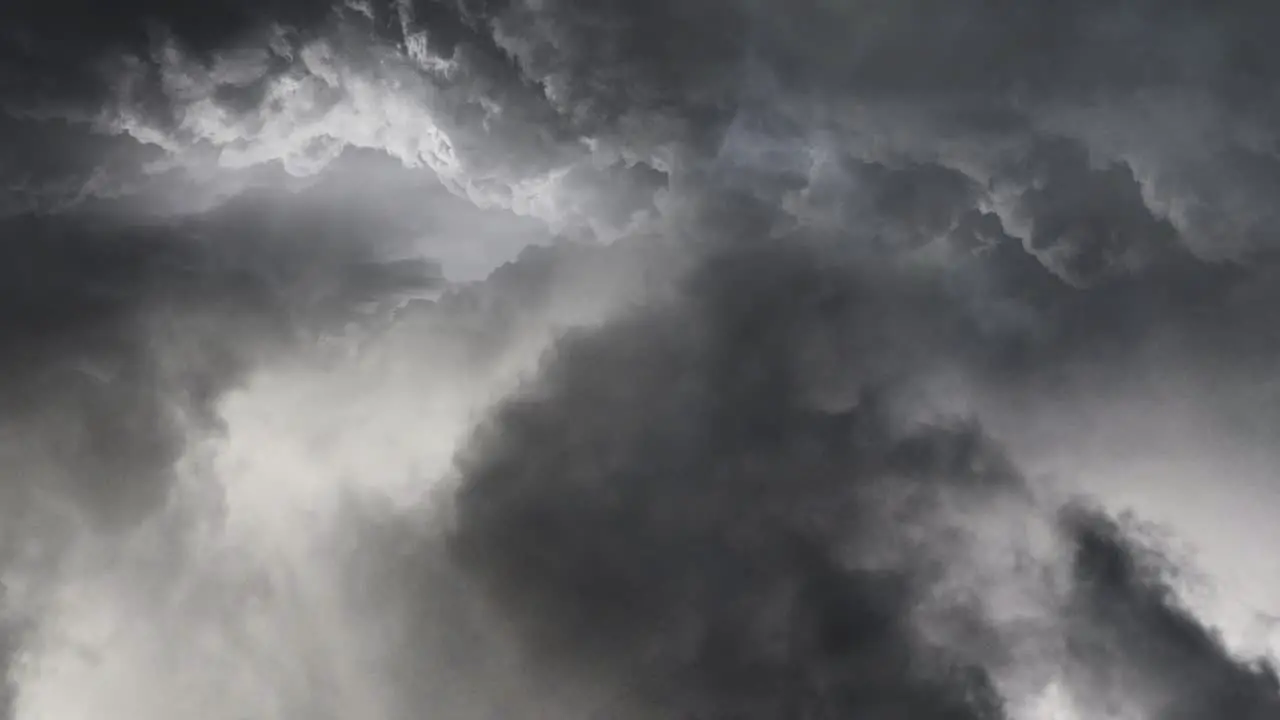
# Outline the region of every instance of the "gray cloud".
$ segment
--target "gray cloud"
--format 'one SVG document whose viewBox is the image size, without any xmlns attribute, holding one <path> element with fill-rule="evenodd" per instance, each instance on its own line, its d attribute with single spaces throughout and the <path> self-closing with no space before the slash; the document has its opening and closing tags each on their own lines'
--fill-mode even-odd
<svg viewBox="0 0 1280 720">
<path fill-rule="evenodd" d="M 969 687 L 950 684 L 923 666 L 915 675 L 907 598 L 919 592 L 908 573 L 846 570 L 841 551 L 860 551 L 855 507 L 864 492 L 856 476 L 895 463 L 875 439 L 877 421 L 864 410 L 831 415 L 799 405 L 794 349 L 827 300 L 832 314 L 843 311 L 845 285 L 837 285 L 825 299 L 820 276 L 787 253 L 762 251 L 715 260 L 693 284 L 688 305 L 641 314 L 560 344 L 538 382 L 503 405 L 465 454 L 456 541 L 463 566 L 471 569 L 528 632 L 538 658 L 603 677 L 661 714 L 777 716 L 815 710 L 814 703 L 832 703 L 829 712 L 866 712 L 883 704 L 927 717 L 984 717 L 977 709 L 966 709 Z M 883 677 L 858 670 L 863 651 L 878 657 Z M 753 279 L 754 295 L 745 297 L 729 289 Z"/>
<path fill-rule="evenodd" d="M 1234 662 L 1223 652 L 1218 638 L 1172 601 L 1172 590 L 1157 575 L 1160 569 L 1133 549 L 1119 523 L 1091 512 L 1075 512 L 1067 521 L 1079 538 L 1074 562 L 1076 586 L 1069 607 L 1072 619 L 1068 649 L 1078 666 L 1077 670 L 1097 691 L 1093 703 L 1136 704 L 1156 717 L 1187 718 L 1221 717 L 1225 714 L 1243 718 L 1263 718 L 1275 713 L 1280 693 L 1280 679 L 1271 665 Z M 1101 713 L 1103 706 L 1090 710 Z"/>
<path fill-rule="evenodd" d="M 403 290 L 415 291 L 435 281 L 430 269 L 382 264 L 353 244 L 342 227 L 318 222 L 314 213 L 299 224 L 279 223 L 272 238 L 270 220 L 286 221 L 280 210 L 243 203 L 193 222 L 149 227 L 114 227 L 90 218 L 46 219 L 22 217 L 6 221 L 3 304 L 5 451 L 11 482 L 62 485 L 91 513 L 109 520 L 154 508 L 166 486 L 165 475 L 176 460 L 186 436 L 216 419 L 215 403 L 255 358 L 273 347 L 285 347 L 297 333 L 315 333 L 358 314 L 360 303 L 384 300 Z M 331 237 L 290 238 L 294 232 L 314 232 L 323 227 Z"/>
<path fill-rule="evenodd" d="M 756 130 L 751 144 L 779 143 L 773 168 L 752 167 L 757 184 L 778 173 L 777 163 L 806 172 L 815 149 L 833 146 L 853 160 L 964 175 L 975 187 L 971 207 L 995 208 L 1010 232 L 1035 247 L 1051 267 L 1078 283 L 1148 262 L 1154 247 L 1178 243 L 1201 257 L 1239 257 L 1269 247 L 1267 194 L 1274 113 L 1264 78 L 1275 61 L 1256 28 L 1266 26 L 1269 10 L 1247 3 L 1189 3 L 1172 12 L 1143 2 L 1097 2 L 1050 10 L 1003 12 L 979 3 L 885 5 L 722 3 L 691 9 L 679 4 L 466 3 L 434 2 L 351 3 L 327 12 L 285 7 L 166 18 L 155 8 L 137 9 L 154 24 L 117 32 L 115 43 L 85 43 L 84 64 L 113 47 L 125 52 L 95 76 L 111 95 L 82 107 L 78 116 L 176 153 L 180 167 L 230 170 L 280 161 L 293 173 L 312 174 L 350 146 L 386 151 L 409 166 L 433 168 L 459 193 L 558 224 L 615 237 L 652 213 L 656 186 L 627 181 L 628 167 L 653 175 L 681 174 L 722 154 L 744 116 L 787 119 Z"/>
<path fill-rule="evenodd" d="M 126 4 L 107 14 L 21 2 L 0 12 L 4 198 L 0 199 L 0 410 L 6 533 L 36 538 L 46 498 L 67 503 L 97 528 L 128 529 L 164 513 L 177 463 L 235 416 L 223 403 L 261 370 L 314 353 L 325 335 L 351 330 L 361 361 L 384 352 L 476 385 L 495 376 L 496 406 L 482 412 L 456 463 L 455 517 L 380 508 L 344 520 L 360 549 L 334 572 L 342 585 L 365 577 L 380 610 L 332 622 L 391 624 L 388 713 L 413 717 L 428 703 L 450 717 L 610 714 L 775 717 L 799 714 L 976 718 L 1017 716 L 1016 698 L 1059 678 L 1083 713 L 1113 701 L 1159 718 L 1258 717 L 1276 713 L 1275 673 L 1236 658 L 1148 562 L 1143 545 L 1100 511 L 1058 510 L 975 423 L 938 420 L 953 403 L 1007 439 L 1039 421 L 1054 445 L 1073 444 L 1063 414 L 1108 409 L 1108 398 L 1185 397 L 1209 431 L 1274 445 L 1274 301 L 1275 79 L 1280 63 L 1269 34 L 1277 13 L 1263 3 L 1094 0 L 1056 7 L 968 2 L 579 2 L 575 0 L 402 0 L 337 3 Z M 504 362 L 560 334 L 541 365 L 521 383 Z M 416 398 L 444 392 L 412 375 L 396 393 Z M 447 285 L 423 255 L 440 256 L 444 275 L 478 282 Z"/>
<path fill-rule="evenodd" d="M 712 251 L 671 304 L 644 310 L 559 342 L 536 379 L 499 406 L 463 452 L 454 544 L 459 562 L 521 630 L 527 650 L 543 667 L 596 679 L 624 695 L 630 711 L 710 717 L 776 717 L 811 711 L 821 717 L 906 712 L 922 717 L 1003 717 L 995 676 L 1019 657 L 1064 663 L 1081 703 L 1108 696 L 1160 717 L 1265 716 L 1280 702 L 1271 670 L 1241 664 L 1180 606 L 1163 576 L 1141 571 L 1145 551 L 1108 519 L 1071 510 L 1061 525 L 976 427 L 894 422 L 893 395 L 877 391 L 894 363 L 909 363 L 914 332 L 876 312 L 890 296 L 792 238 Z M 1032 620 L 1031 636 L 990 600 L 997 587 L 1027 589 L 1040 604 L 1013 611 Z M 833 409 L 814 406 L 812 383 L 853 384 L 852 406 Z M 1056 529 L 1060 550 L 1041 555 L 1022 533 L 1037 523 Z M 981 525 L 999 526 L 997 546 L 985 545 Z M 832 341 L 847 345 L 825 353 L 825 374 L 813 357 Z M 1004 567 L 991 558 L 999 549 L 1022 559 Z M 1012 506 L 1016 520 L 1008 527 L 1000 507 Z"/>
</svg>

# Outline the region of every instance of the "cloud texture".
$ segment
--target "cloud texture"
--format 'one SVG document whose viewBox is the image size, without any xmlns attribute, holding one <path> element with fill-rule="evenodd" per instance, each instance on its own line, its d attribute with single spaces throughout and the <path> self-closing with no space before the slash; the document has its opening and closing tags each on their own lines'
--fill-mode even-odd
<svg viewBox="0 0 1280 720">
<path fill-rule="evenodd" d="M 1260 538 L 1275 502 L 1276 250 L 1278 12 L 1263 2 L 1099 0 L 1059 5 L 982 1 L 366 0 L 177 6 L 137 0 L 108 11 L 20 1 L 0 12 L 0 575 L 9 718 L 583 718 L 1262 719 L 1280 714 L 1280 685 L 1266 651 L 1226 632 L 1243 621 L 1206 610 L 1172 548 L 1113 507 L 1136 486 L 1193 515 L 1211 498 L 1250 514 Z M 1231 559 L 1265 543 L 1210 529 Z M 1155 479 L 1115 477 L 1153 466 Z"/>
</svg>

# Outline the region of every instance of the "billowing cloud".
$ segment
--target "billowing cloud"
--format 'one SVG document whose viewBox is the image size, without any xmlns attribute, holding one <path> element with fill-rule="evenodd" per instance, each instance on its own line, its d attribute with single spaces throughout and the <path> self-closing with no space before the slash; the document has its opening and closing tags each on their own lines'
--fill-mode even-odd
<svg viewBox="0 0 1280 720">
<path fill-rule="evenodd" d="M 1275 671 L 1221 631 L 1236 620 L 1204 610 L 1165 550 L 1111 513 L 1126 488 L 1145 486 L 1267 516 L 1277 455 L 1274 214 L 1276 11 L 1259 2 L 1110 0 L 1016 7 L 966 0 L 731 2 L 528 0 L 283 1 L 182 7 L 145 1 L 102 10 L 21 1 L 0 11 L 0 507 L 0 641 L 12 717 L 102 717 L 794 717 L 1028 718 L 1114 714 L 1147 718 L 1273 717 L 1279 703 Z M 1204 533 L 1244 556 L 1221 519 Z"/>
<path fill-rule="evenodd" d="M 1006 706 L 1025 699 L 1000 693 L 1023 682 L 1063 682 L 1082 710 L 1103 697 L 1154 717 L 1267 716 L 1277 708 L 1275 675 L 1237 662 L 1181 605 L 1156 567 L 1143 568 L 1145 550 L 1110 521 L 1081 510 L 1068 510 L 1061 522 L 975 427 L 894 422 L 893 397 L 876 390 L 912 337 L 875 309 L 890 301 L 794 239 L 712 253 L 672 301 L 559 343 L 533 382 L 501 405 L 463 452 L 456 536 L 459 561 L 516 621 L 535 663 L 607 684 L 631 712 L 719 717 L 841 716 L 1006 717 Z M 820 407 L 813 384 L 835 379 L 861 387 L 841 408 Z"/>
</svg>

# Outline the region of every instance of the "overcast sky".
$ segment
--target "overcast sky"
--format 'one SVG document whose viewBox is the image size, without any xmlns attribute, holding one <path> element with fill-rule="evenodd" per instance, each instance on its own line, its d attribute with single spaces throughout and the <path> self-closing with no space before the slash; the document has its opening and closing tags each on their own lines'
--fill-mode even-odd
<svg viewBox="0 0 1280 720">
<path fill-rule="evenodd" d="M 9 0 L 0 11 L 0 656 L 3 720 L 631 719 L 1211 720 L 1280 718 L 1280 558 L 1280 250 L 1280 6 L 1258 0 L 700 0 L 228 0 L 200 3 Z"/>
</svg>

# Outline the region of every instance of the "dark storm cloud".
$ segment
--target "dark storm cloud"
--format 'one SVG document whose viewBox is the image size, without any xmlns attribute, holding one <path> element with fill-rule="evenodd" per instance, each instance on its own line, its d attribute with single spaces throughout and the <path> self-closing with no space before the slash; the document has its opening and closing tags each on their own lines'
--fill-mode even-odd
<svg viewBox="0 0 1280 720">
<path fill-rule="evenodd" d="M 17 634 L 7 621 L 0 633 L 0 658 L 4 658 L 0 663 L 0 702 L 0 717 L 13 718 L 13 710 L 15 687 L 11 672 L 12 659 L 18 654 L 18 639 Z"/>
<path fill-rule="evenodd" d="M 114 14 L 97 41 L 57 42 L 76 30 L 30 9 L 13 24 L 35 39 L 14 48 L 62 46 L 67 62 L 92 69 L 78 116 L 163 147 L 193 162 L 238 167 L 279 160 L 297 173 L 314 173 L 348 145 L 387 151 L 405 163 L 432 167 L 469 197 L 610 236 L 626 231 L 636 213 L 651 216 L 667 177 L 721 159 L 743 118 L 772 117 L 749 144 L 776 143 L 782 151 L 741 181 L 768 184 L 786 167 L 805 175 L 815 149 L 832 146 L 851 160 L 967 177 L 971 209 L 995 209 L 1009 232 L 1031 246 L 1054 271 L 1078 284 L 1141 266 L 1174 244 L 1200 255 L 1238 257 L 1271 246 L 1276 106 L 1267 82 L 1279 62 L 1263 33 L 1275 12 L 1260 4 L 1187 2 L 1176 5 L 1111 0 L 1033 9 L 978 2 L 838 3 L 633 3 L 404 1 L 344 4 L 225 5 L 180 11 L 150 5 Z M 868 178 L 845 186 L 844 195 L 863 194 Z M 634 169 L 660 181 L 633 183 Z M 913 207 L 934 219 L 946 209 Z"/>
<path fill-rule="evenodd" d="M 972 424 L 922 425 L 893 419 L 896 371 L 911 376 L 938 347 L 936 335 L 882 312 L 910 296 L 908 281 L 878 283 L 835 254 L 794 237 L 781 241 L 739 239 L 710 249 L 671 299 L 624 316 L 600 329 L 569 335 L 550 352 L 538 376 L 496 409 L 463 452 L 454 544 L 457 561 L 518 628 L 534 663 L 552 678 L 585 676 L 612 688 L 625 712 L 702 717 L 865 717 L 978 718 L 1005 716 L 993 676 L 1019 655 L 1019 630 L 967 594 L 989 592 L 998 582 L 1023 583 L 1044 595 L 1037 635 L 1061 633 L 1051 652 L 1084 704 L 1105 696 L 1166 718 L 1269 717 L 1280 705 L 1273 673 L 1234 660 L 1213 635 L 1180 607 L 1164 576 L 1141 569 L 1148 552 L 1104 516 L 1072 509 L 1060 524 L 1033 497 L 1017 471 Z M 1000 531 L 1019 562 L 981 588 L 948 583 L 990 560 L 979 528 L 1000 523 L 1003 503 L 1020 518 Z M 1038 518 L 1056 528 L 1063 555 L 1036 556 L 1024 538 Z M 843 384 L 847 403 L 834 409 L 814 402 Z M 1047 580 L 1060 562 L 1068 569 L 1065 590 Z M 941 623 L 946 642 L 929 634 L 930 623 Z"/>
<path fill-rule="evenodd" d="M 416 3 L 429 39 L 433 20 L 454 12 L 468 30 L 463 40 L 436 45 L 442 58 L 466 57 L 464 49 L 488 47 L 487 27 L 574 133 L 645 156 L 672 153 L 686 165 L 714 152 L 737 118 L 761 110 L 794 118 L 792 125 L 772 128 L 802 150 L 814 144 L 813 131 L 833 132 L 865 160 L 908 160 L 967 173 L 982 186 L 1048 195 L 1036 203 L 1046 209 L 1076 202 L 1073 215 L 1090 218 L 1100 235 L 1143 236 L 1135 250 L 1089 241 L 1049 217 L 1027 242 L 1067 244 L 1064 272 L 1094 274 L 1088 265 L 1127 267 L 1174 224 L 1197 253 L 1231 255 L 1269 244 L 1269 205 L 1260 201 L 1269 186 L 1276 109 L 1268 83 L 1278 61 L 1264 32 L 1275 12 L 1257 3 L 1199 3 L 1093 2 L 1035 9 L 975 2 L 755 3 L 588 3 L 563 1 L 532 3 Z M 1097 207 L 1109 185 L 1119 191 L 1110 208 Z M 506 70 L 494 80 L 518 88 Z"/>
<path fill-rule="evenodd" d="M 165 507 L 189 443 L 221 432 L 220 403 L 263 359 L 308 346 L 323 333 L 340 331 L 345 322 L 365 322 L 372 306 L 402 303 L 400 296 L 435 290 L 440 278 L 433 268 L 403 262 L 389 263 L 352 240 L 360 237 L 342 212 L 326 218 L 322 207 L 303 208 L 275 198 L 256 208 L 249 200 L 225 206 L 213 214 L 180 222 L 132 225 L 109 213 L 18 214 L 0 219 L 0 480 L 0 565 L 6 574 L 0 594 L 0 642 L 4 707 L 12 706 L 30 639 L 39 635 L 38 608 L 27 607 L 33 587 L 58 576 L 69 543 L 86 535 L 102 539 L 120 537 Z"/>
<path fill-rule="evenodd" d="M 1067 649 L 1073 668 L 1095 692 L 1088 710 L 1102 713 L 1107 705 L 1145 707 L 1154 717 L 1193 720 L 1224 717 L 1251 718 L 1273 717 L 1280 709 L 1280 681 L 1273 666 L 1237 662 L 1224 653 L 1219 638 L 1173 601 L 1174 593 L 1157 564 L 1133 547 L 1119 523 L 1096 512 L 1075 509 L 1067 514 L 1066 522 L 1076 537 L 1077 546 L 1073 560 L 1075 583 L 1067 609 L 1069 624 Z"/>
<path fill-rule="evenodd" d="M 893 472 L 889 466 L 906 461 L 905 472 L 928 474 L 931 459 L 893 458 L 886 450 L 874 408 L 829 415 L 802 405 L 794 349 L 805 322 L 848 311 L 843 284 L 824 298 L 822 279 L 782 251 L 760 257 L 739 254 L 712 264 L 687 307 L 638 315 L 560 344 L 538 383 L 503 405 L 467 452 L 456 539 L 461 558 L 522 622 L 541 657 L 577 670 L 595 669 L 662 713 L 711 717 L 849 713 L 894 708 L 922 717 L 994 717 L 971 705 L 993 702 L 978 670 L 971 681 L 950 682 L 915 651 L 908 609 L 919 589 L 908 573 L 859 571 L 844 567 L 843 550 L 859 548 L 855 523 L 860 494 L 871 491 L 855 478 Z M 731 283 L 757 279 L 750 298 L 726 291 Z"/>
<path fill-rule="evenodd" d="M 455 637 L 450 622 L 513 623 L 545 686 L 583 677 L 622 697 L 623 712 L 702 717 L 913 717 L 963 720 L 1004 717 L 999 680 L 1028 650 L 992 607 L 966 596 L 994 550 L 974 526 L 1005 506 L 1015 507 L 1007 539 L 1018 558 L 1021 526 L 1045 517 L 1068 556 L 1065 590 L 1010 569 L 1000 578 L 1043 594 L 1048 608 L 1029 634 L 1047 641 L 1080 702 L 1112 697 L 1162 718 L 1266 717 L 1277 713 L 1275 675 L 1236 661 L 1142 564 L 1142 549 L 1104 516 L 1078 511 L 1055 521 L 999 450 L 972 424 L 920 424 L 900 405 L 934 375 L 955 371 L 980 388 L 1029 397 L 1132 386 L 1155 350 L 1158 369 L 1271 380 L 1280 338 L 1259 310 L 1274 304 L 1279 54 L 1270 36 L 1280 12 L 1265 3 L 1094 0 L 1058 5 L 970 0 L 795 1 L 407 0 L 403 2 L 170 4 L 146 1 L 103 9 L 18 1 L 0 12 L 7 168 L 0 281 L 0 392 L 13 508 L 51 487 L 99 522 L 124 523 L 157 506 L 189 431 L 217 425 L 216 401 L 267 351 L 355 316 L 361 307 L 421 290 L 428 267 L 384 263 L 367 238 L 421 231 L 397 212 L 445 185 L 461 197 L 543 220 L 555 231 L 621 241 L 614 246 L 534 249 L 475 287 L 409 304 L 396 317 L 453 326 L 482 359 L 544 308 L 588 287 L 656 281 L 642 306 L 557 342 L 536 377 L 492 411 L 462 453 L 452 552 L 406 550 L 427 575 L 480 585 L 498 615 L 473 618 L 469 587 L 380 578 L 413 602 L 431 593 L 405 640 L 455 652 L 456 665 L 406 649 L 405 657 L 465 683 L 486 676 L 491 636 Z M 432 180 L 383 193 L 364 184 L 360 213 L 340 205 L 360 193 L 332 179 L 360 175 L 355 150 L 382 152 Z M 167 196 L 209 195 L 196 216 L 137 224 L 119 199 Z M 316 186 L 296 196 L 263 187 L 316 176 Z M 535 713 L 504 695 L 502 714 Z"/>
</svg>

